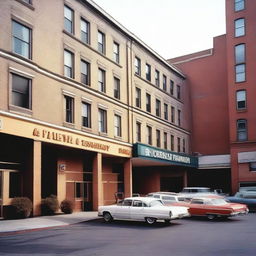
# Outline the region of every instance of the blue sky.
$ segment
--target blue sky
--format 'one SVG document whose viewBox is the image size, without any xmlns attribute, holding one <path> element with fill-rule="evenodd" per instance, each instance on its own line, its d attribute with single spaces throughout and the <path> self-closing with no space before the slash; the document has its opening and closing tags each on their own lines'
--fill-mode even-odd
<svg viewBox="0 0 256 256">
<path fill-rule="evenodd" d="M 206 49 L 211 48 L 213 44 L 212 38 L 225 33 L 225 0 L 92 0 L 96 3 L 123 25 L 142 40 L 163 57 L 167 59 L 178 56 Z"/>
</svg>

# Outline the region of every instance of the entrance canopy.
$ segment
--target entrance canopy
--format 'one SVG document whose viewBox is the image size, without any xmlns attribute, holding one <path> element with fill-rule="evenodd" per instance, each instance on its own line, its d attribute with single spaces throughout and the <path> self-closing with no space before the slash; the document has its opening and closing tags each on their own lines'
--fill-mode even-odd
<svg viewBox="0 0 256 256">
<path fill-rule="evenodd" d="M 138 163 L 138 165 L 143 163 L 146 165 L 150 163 L 155 163 L 155 165 L 174 165 L 192 167 L 198 168 L 198 158 L 184 153 L 178 153 L 170 151 L 164 150 L 146 145 L 139 143 L 137 143 L 133 145 L 133 157 L 138 158 L 140 158 L 138 160 L 133 158 L 133 163 Z"/>
</svg>

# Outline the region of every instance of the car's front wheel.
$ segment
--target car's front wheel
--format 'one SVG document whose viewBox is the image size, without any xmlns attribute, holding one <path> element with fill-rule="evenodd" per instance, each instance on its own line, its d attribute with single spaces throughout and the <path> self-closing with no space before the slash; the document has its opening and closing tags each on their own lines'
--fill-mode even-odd
<svg viewBox="0 0 256 256">
<path fill-rule="evenodd" d="M 111 222 L 113 219 L 112 215 L 108 212 L 104 212 L 103 215 L 103 219 L 104 217 L 105 222 Z"/>
<path fill-rule="evenodd" d="M 146 217 L 145 219 L 147 223 L 151 225 L 155 223 L 156 221 L 156 219 L 151 217 Z"/>
<path fill-rule="evenodd" d="M 216 218 L 216 215 L 210 214 L 208 214 L 207 217 L 209 220 L 212 220 Z"/>
</svg>

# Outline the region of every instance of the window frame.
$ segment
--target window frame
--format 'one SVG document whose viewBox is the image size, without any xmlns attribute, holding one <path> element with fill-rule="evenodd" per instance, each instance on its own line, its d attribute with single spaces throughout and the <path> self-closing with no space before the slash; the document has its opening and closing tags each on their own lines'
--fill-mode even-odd
<svg viewBox="0 0 256 256">
<path fill-rule="evenodd" d="M 136 86 L 135 93 L 135 106 L 139 108 L 141 108 L 141 89 L 137 87 Z"/>
<path fill-rule="evenodd" d="M 168 120 L 168 104 L 166 103 L 164 103 L 164 119 L 167 120 Z"/>
<path fill-rule="evenodd" d="M 69 33 L 74 35 L 75 31 L 74 30 L 75 26 L 74 25 L 74 10 L 67 5 L 65 3 L 64 8 L 64 30 Z M 71 10 L 71 20 L 67 17 L 65 15 L 65 9 L 69 9 L 70 12 Z M 70 27 L 70 31 L 66 26 L 66 21 L 69 21 L 71 25 Z"/>
<path fill-rule="evenodd" d="M 155 113 L 157 117 L 161 117 L 161 100 L 157 99 L 155 101 Z"/>
<path fill-rule="evenodd" d="M 135 74 L 139 76 L 141 76 L 141 59 L 136 56 L 135 57 L 134 62 Z"/>
<path fill-rule="evenodd" d="M 245 18 L 241 17 L 243 18 L 239 18 L 234 21 L 234 37 L 238 37 L 245 36 L 246 32 Z M 237 22 L 241 21 L 242 20 L 243 20 L 243 24 L 242 26 L 238 26 Z M 241 29 L 242 33 L 240 33 L 242 34 L 238 33 Z"/>
<path fill-rule="evenodd" d="M 235 65 L 235 82 L 237 83 L 241 83 L 246 81 L 246 64 L 244 63 L 239 64 Z M 240 67 L 242 71 L 238 70 Z"/>
<path fill-rule="evenodd" d="M 64 51 L 64 76 L 68 78 L 74 79 L 74 73 L 75 75 L 74 68 L 74 53 L 71 51 L 65 48 Z M 71 58 L 71 66 L 68 66 L 66 63 L 66 55 L 65 55 L 66 53 L 70 54 Z M 70 76 L 68 75 L 67 74 L 66 70 L 68 69 L 70 72 Z"/>
<path fill-rule="evenodd" d="M 27 23 L 26 26 L 23 22 L 19 21 L 15 20 L 17 19 L 12 19 L 12 52 L 18 55 L 27 59 L 33 60 L 32 59 L 32 29 Z M 27 29 L 28 31 L 28 42 L 24 41 L 23 39 L 16 36 L 14 32 L 14 23 L 18 24 L 18 25 L 23 27 Z M 28 48 L 28 55 L 21 54 L 23 53 L 21 52 L 17 52 L 19 51 L 15 50 L 15 39 L 22 43 L 20 44 L 22 45 L 26 44 Z"/>
<path fill-rule="evenodd" d="M 175 151 L 175 138 L 173 134 L 171 134 L 170 139 L 171 151 Z"/>
<path fill-rule="evenodd" d="M 238 119 L 237 122 L 237 141 L 241 142 L 249 140 L 248 139 L 248 124 L 247 119 Z M 240 124 L 243 123 L 245 124 L 245 128 L 243 129 L 239 129 L 239 122 Z M 243 139 L 238 138 L 240 137 L 243 132 L 245 136 L 245 138 Z"/>
<path fill-rule="evenodd" d="M 114 76 L 113 80 L 114 84 L 114 98 L 120 100 L 120 91 L 121 93 L 120 86 L 120 79 L 118 77 Z"/>
<path fill-rule="evenodd" d="M 151 95 L 148 93 L 146 93 L 146 111 L 150 113 L 151 113 Z"/>
<path fill-rule="evenodd" d="M 163 135 L 164 143 L 164 149 L 166 149 L 167 151 L 168 147 L 168 133 L 166 132 L 164 132 L 164 137 Z"/>
<path fill-rule="evenodd" d="M 105 33 L 101 32 L 103 31 L 98 30 L 98 35 L 97 33 L 98 37 L 97 40 L 98 46 L 97 48 L 98 52 L 99 52 L 104 55 L 106 54 L 106 38 Z M 100 39 L 99 36 L 101 37 L 102 41 L 101 43 L 101 40 L 98 39 Z"/>
<path fill-rule="evenodd" d="M 141 142 L 141 122 L 136 121 L 136 140 L 137 142 Z"/>
<path fill-rule="evenodd" d="M 147 144 L 152 145 L 152 127 L 148 125 L 146 126 L 147 130 Z"/>
<path fill-rule="evenodd" d="M 175 123 L 175 107 L 173 106 L 171 106 L 171 122 L 174 123 Z"/>
<path fill-rule="evenodd" d="M 234 11 L 236 12 L 241 11 L 245 9 L 245 1 L 243 0 L 234 0 Z M 242 2 L 242 7 L 239 7 L 239 3 L 240 5 Z"/>
<path fill-rule="evenodd" d="M 181 126 L 181 110 L 179 109 L 177 109 L 178 117 L 178 126 Z"/>
<path fill-rule="evenodd" d="M 172 80 L 170 80 L 170 95 L 172 95 L 173 97 L 174 93 L 174 81 Z"/>
<path fill-rule="evenodd" d="M 151 82 L 151 65 L 147 63 L 146 62 L 145 68 L 146 66 L 146 73 L 145 71 L 146 80 L 150 82 Z"/>
<path fill-rule="evenodd" d="M 81 83 L 85 85 L 90 86 L 91 82 L 90 83 L 91 74 L 90 76 L 91 72 L 90 64 L 89 62 L 84 60 L 85 59 L 81 59 L 80 65 L 81 65 L 80 71 L 82 72 L 80 72 L 81 78 Z M 82 69 L 84 63 L 85 67 L 86 65 L 86 71 L 88 72 L 84 73 Z M 85 80 L 86 82 L 84 83 L 83 81 Z M 82 78 L 84 77 L 85 79 Z"/>
<path fill-rule="evenodd" d="M 114 63 L 115 61 L 118 65 L 120 62 L 120 44 L 115 41 L 113 43 L 113 57 Z M 117 52 L 115 51 L 115 47 L 116 45 Z"/>
<path fill-rule="evenodd" d="M 240 89 L 242 90 L 237 90 L 236 93 L 236 108 L 238 111 L 242 111 L 247 109 L 247 93 L 245 89 Z M 238 100 L 239 95 L 238 94 L 242 92 L 244 92 L 244 100 L 239 100 L 241 101 Z M 244 107 L 239 107 L 239 102 L 242 102 L 244 101 Z"/>
<path fill-rule="evenodd" d="M 75 105 L 75 101 L 74 97 L 73 97 L 69 95 L 64 94 L 65 102 L 65 123 L 74 124 L 75 122 L 74 109 Z M 70 100 L 70 106 L 67 105 L 69 105 L 67 100 Z"/>
<path fill-rule="evenodd" d="M 177 99 L 179 99 L 180 101 L 181 97 L 181 86 L 179 85 L 175 86 L 178 88 L 176 88 L 177 92 L 176 90 L 177 95 Z"/>
<path fill-rule="evenodd" d="M 89 128 L 91 128 L 91 104 L 85 101 L 82 101 L 82 127 Z M 83 115 L 83 106 L 87 106 L 87 116 Z M 86 118 L 87 122 L 87 124 L 86 126 L 84 121 L 86 117 L 87 119 Z"/>
<path fill-rule="evenodd" d="M 82 42 L 86 44 L 90 44 L 90 22 L 85 19 L 82 16 L 80 19 L 80 37 Z M 86 30 L 85 32 L 82 28 L 82 23 L 85 23 Z M 85 40 L 83 40 L 83 35 L 85 35 Z"/>
<path fill-rule="evenodd" d="M 107 131 L 107 110 L 99 107 L 98 110 L 98 129 L 99 133 L 105 133 L 106 135 Z M 102 116 L 102 120 L 101 118 Z"/>
<path fill-rule="evenodd" d="M 122 119 L 121 115 L 118 114 L 114 114 L 114 136 L 117 137 L 122 137 Z"/>
<path fill-rule="evenodd" d="M 103 69 L 99 67 L 98 70 L 98 90 L 103 93 L 106 93 L 106 71 Z"/>
<path fill-rule="evenodd" d="M 155 69 L 155 86 L 160 87 L 160 74 L 159 70 Z"/>
<path fill-rule="evenodd" d="M 160 148 L 161 146 L 161 131 L 158 129 L 156 129 L 156 146 Z"/>
</svg>

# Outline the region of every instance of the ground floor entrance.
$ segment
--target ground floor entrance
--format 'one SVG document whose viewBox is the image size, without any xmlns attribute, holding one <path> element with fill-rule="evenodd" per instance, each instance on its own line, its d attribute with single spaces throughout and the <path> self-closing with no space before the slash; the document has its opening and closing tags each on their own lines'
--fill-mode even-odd
<svg viewBox="0 0 256 256">
<path fill-rule="evenodd" d="M 175 177 L 161 177 L 160 180 L 160 191 L 178 192 L 176 193 L 180 192 L 183 189 L 184 185 L 184 180 L 183 176 L 179 176 Z"/>
</svg>

